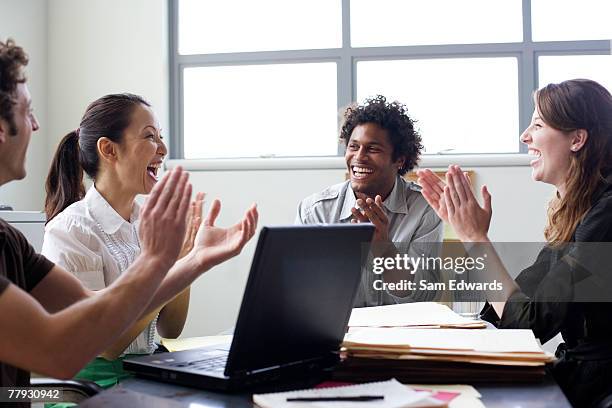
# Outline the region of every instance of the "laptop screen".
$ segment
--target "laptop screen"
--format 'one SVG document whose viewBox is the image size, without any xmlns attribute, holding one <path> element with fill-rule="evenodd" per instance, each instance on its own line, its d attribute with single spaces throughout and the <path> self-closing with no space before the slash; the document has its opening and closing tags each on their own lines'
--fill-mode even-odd
<svg viewBox="0 0 612 408">
<path fill-rule="evenodd" d="M 277 227 L 264 227 L 261 232 L 245 290 L 225 373 L 229 375 L 239 372 L 247 372 L 326 356 L 337 350 L 343 338 L 362 273 L 362 267 L 374 229 L 371 224 L 333 225 Z"/>
</svg>

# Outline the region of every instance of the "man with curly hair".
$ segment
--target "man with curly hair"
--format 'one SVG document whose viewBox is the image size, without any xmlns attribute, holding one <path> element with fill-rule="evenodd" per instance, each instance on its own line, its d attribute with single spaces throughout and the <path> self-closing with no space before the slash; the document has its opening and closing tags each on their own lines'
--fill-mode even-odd
<svg viewBox="0 0 612 408">
<path fill-rule="evenodd" d="M 442 241 L 443 223 L 422 196 L 414 184 L 405 180 L 402 176 L 416 165 L 422 149 L 421 137 L 414 127 L 414 121 L 408 116 L 405 106 L 397 102 L 388 103 L 385 97 L 380 95 L 365 101 L 364 105 L 352 105 L 345 110 L 340 136 L 346 147 L 345 159 L 350 180 L 329 187 L 304 199 L 298 206 L 296 224 L 371 222 L 376 228 L 372 242 L 380 248 L 391 243 L 409 245 L 421 242 L 426 251 L 437 251 L 438 245 L 426 245 Z M 373 280 L 381 278 L 365 270 L 355 306 L 374 306 L 415 300 L 411 292 L 404 290 L 376 290 Z M 385 282 L 395 282 L 414 277 L 407 276 L 405 271 L 389 270 L 382 275 Z"/>
</svg>

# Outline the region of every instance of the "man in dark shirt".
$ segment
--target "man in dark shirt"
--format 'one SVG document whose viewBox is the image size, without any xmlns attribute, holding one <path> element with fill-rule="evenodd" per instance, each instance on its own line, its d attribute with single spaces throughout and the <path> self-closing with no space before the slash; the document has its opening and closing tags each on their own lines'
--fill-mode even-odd
<svg viewBox="0 0 612 408">
<path fill-rule="evenodd" d="M 228 229 L 215 227 L 213 214 L 203 223 L 190 254 L 176 262 L 186 231 L 185 221 L 191 194 L 188 174 L 179 167 L 168 173 L 154 188 L 141 210 L 139 233 L 141 254 L 122 276 L 107 288 L 96 292 L 89 291 L 70 273 L 37 254 L 21 233 L 0 219 L 0 387 L 28 386 L 30 371 L 58 378 L 71 378 L 89 361 L 110 346 L 140 318 L 169 301 L 191 284 L 198 276 L 215 265 L 237 254 L 254 234 L 257 222 L 256 209 L 249 210 L 242 222 Z M 10 40 L 4 43 L 0 40 L 0 185 L 25 177 L 25 157 L 30 137 L 39 127 L 31 108 L 31 100 L 23 72 L 28 56 Z"/>
<path fill-rule="evenodd" d="M 28 292 L 32 290 L 48 273 L 52 269 L 54 265 L 44 257 L 35 253 L 32 247 L 27 241 L 21 233 L 6 223 L 4 220 L 0 219 L 0 294 L 12 283 Z M 29 373 L 23 370 L 8 366 L 0 362 L 0 384 L 6 385 L 11 384 L 16 384 L 25 385 L 29 384 Z M 0 309 L 0 313 L 5 312 Z"/>
</svg>

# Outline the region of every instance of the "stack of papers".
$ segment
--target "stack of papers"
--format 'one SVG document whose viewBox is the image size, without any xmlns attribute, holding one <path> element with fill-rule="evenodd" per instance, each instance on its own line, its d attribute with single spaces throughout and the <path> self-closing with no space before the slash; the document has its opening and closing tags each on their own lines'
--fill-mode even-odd
<svg viewBox="0 0 612 408">
<path fill-rule="evenodd" d="M 357 308 L 353 309 L 349 322 L 349 327 L 407 327 L 430 328 L 486 328 L 486 323 L 480 320 L 474 320 L 463 317 L 454 312 L 447 306 L 433 302 L 418 302 L 414 303 L 409 303 L 392 305 L 372 307 Z"/>
<path fill-rule="evenodd" d="M 351 330 L 345 337 L 343 344 L 345 359 L 336 372 L 336 379 L 348 381 L 369 381 L 394 377 L 403 382 L 440 383 L 475 382 L 507 382 L 540 380 L 543 376 L 545 364 L 554 360 L 554 355 L 543 351 L 531 330 L 514 329 L 492 330 L 466 330 L 444 329 L 432 330 L 394 327 L 395 328 L 361 328 Z"/>
<path fill-rule="evenodd" d="M 417 391 L 393 379 L 388 381 L 338 387 L 313 389 L 285 392 L 253 395 L 253 401 L 262 408 L 321 408 L 325 407 L 344 408 L 351 408 L 355 407 L 364 408 L 377 408 L 448 407 L 447 402 L 438 400 L 432 397 L 433 392 L 425 391 Z M 369 401 L 362 399 L 368 397 L 373 399 Z M 302 401 L 292 401 L 292 399 L 302 399 Z"/>
</svg>

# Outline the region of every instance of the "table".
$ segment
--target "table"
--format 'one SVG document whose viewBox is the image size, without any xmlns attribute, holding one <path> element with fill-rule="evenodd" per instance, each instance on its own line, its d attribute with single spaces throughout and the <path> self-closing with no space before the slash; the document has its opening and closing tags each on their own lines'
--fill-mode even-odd
<svg viewBox="0 0 612 408">
<path fill-rule="evenodd" d="M 552 407 L 559 408 L 571 408 L 571 404 L 567 400 L 559 387 L 551 377 L 547 376 L 542 383 L 532 384 L 500 385 L 491 384 L 485 385 L 479 384 L 474 387 L 482 394 L 481 400 L 487 408 L 517 407 L 528 408 Z M 254 406 L 250 394 L 228 394 L 185 387 L 137 378 L 133 378 L 120 383 L 125 389 L 153 396 L 167 398 L 186 404 L 194 403 L 199 408 L 250 408 Z"/>
</svg>

